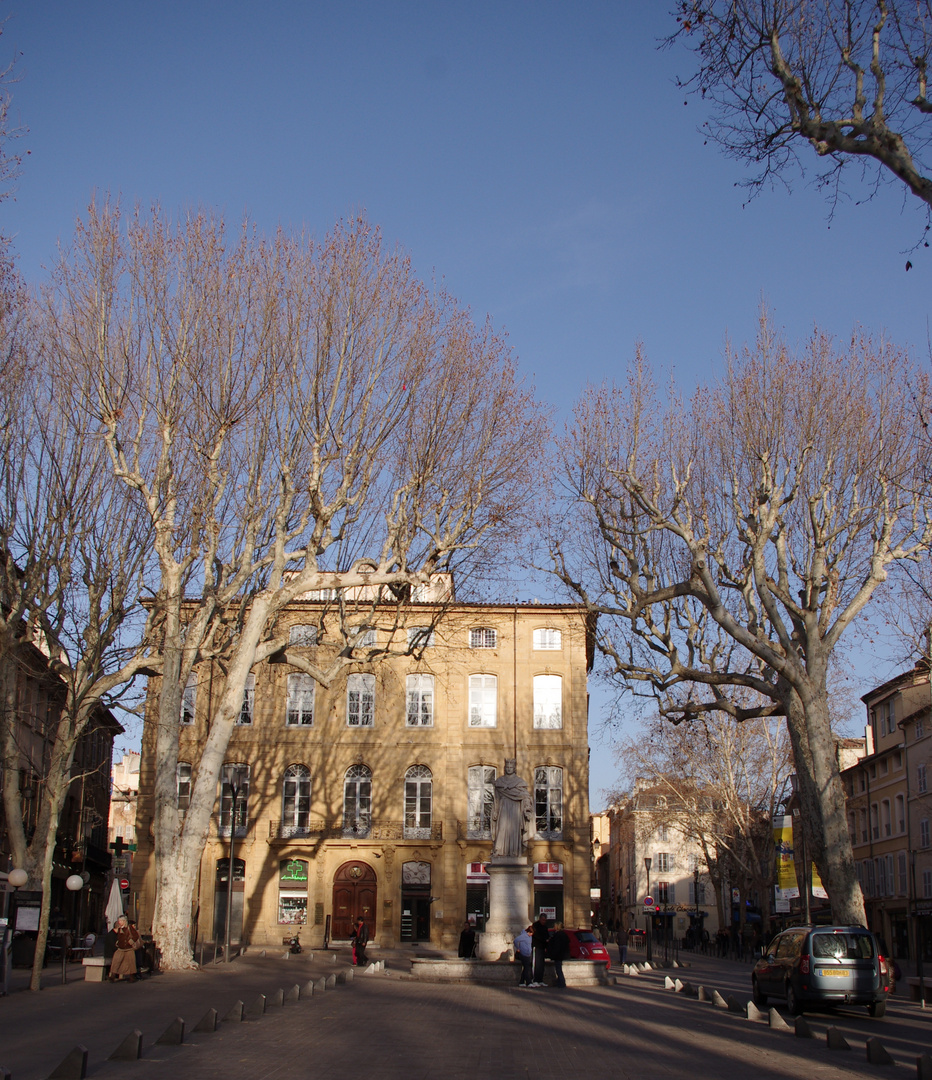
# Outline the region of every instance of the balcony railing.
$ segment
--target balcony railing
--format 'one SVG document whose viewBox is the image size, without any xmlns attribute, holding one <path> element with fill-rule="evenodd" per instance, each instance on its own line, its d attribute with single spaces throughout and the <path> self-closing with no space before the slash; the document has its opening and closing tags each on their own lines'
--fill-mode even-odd
<svg viewBox="0 0 932 1080">
<path fill-rule="evenodd" d="M 317 841 L 339 839 L 363 839 L 371 841 L 397 841 L 406 839 L 438 841 L 442 840 L 442 822 L 435 822 L 429 827 L 407 827 L 402 821 L 372 821 L 368 823 L 358 822 L 352 826 L 331 823 L 321 820 L 308 820 L 306 824 L 296 824 L 279 820 L 271 820 L 269 824 L 269 842 Z"/>
</svg>

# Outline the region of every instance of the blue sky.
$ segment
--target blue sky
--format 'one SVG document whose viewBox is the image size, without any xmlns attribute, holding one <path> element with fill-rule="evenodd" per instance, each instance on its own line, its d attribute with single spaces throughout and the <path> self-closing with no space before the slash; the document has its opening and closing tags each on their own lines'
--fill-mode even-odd
<svg viewBox="0 0 932 1080">
<path fill-rule="evenodd" d="M 842 203 L 830 222 L 827 202 L 802 180 L 746 203 L 742 167 L 720 155 L 697 130 L 706 113 L 674 80 L 691 72 L 691 56 L 677 46 L 660 52 L 656 45 L 674 26 L 664 3 L 428 2 L 183 2 L 7 0 L 1 55 L 19 54 L 12 116 L 29 131 L 16 148 L 26 155 L 16 197 L 0 206 L 1 231 L 14 236 L 24 275 L 39 281 L 95 190 L 175 211 L 201 205 L 220 210 L 233 222 L 247 212 L 262 230 L 302 226 L 322 236 L 337 218 L 363 209 L 391 241 L 408 249 L 421 276 L 440 278 L 459 300 L 506 332 L 524 371 L 561 418 L 586 383 L 620 376 L 639 339 L 662 380 L 669 371 L 688 386 L 715 373 L 727 334 L 737 344 L 751 337 L 761 300 L 794 340 L 817 324 L 844 339 L 857 324 L 926 356 L 932 257 L 926 248 L 909 253 L 925 223 L 917 201 L 888 186 L 867 204 Z M 594 743 L 592 803 L 615 775 L 607 748 Z M 897 665 L 869 656 L 869 682 L 883 681 Z"/>
</svg>

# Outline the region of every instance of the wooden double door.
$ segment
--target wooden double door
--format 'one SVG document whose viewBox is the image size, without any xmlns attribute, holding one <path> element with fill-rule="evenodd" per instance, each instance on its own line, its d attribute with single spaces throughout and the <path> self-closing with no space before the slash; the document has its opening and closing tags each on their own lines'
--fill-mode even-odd
<svg viewBox="0 0 932 1080">
<path fill-rule="evenodd" d="M 367 924 L 371 937 L 375 931 L 377 880 L 375 872 L 368 864 L 357 861 L 341 864 L 334 877 L 333 891 L 331 939 L 345 940 L 352 937 L 355 921 L 361 917 Z"/>
</svg>

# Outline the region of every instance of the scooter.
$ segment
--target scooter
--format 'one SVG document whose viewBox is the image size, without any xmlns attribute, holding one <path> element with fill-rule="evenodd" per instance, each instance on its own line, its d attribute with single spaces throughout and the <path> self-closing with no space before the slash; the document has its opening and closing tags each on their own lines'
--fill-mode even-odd
<svg viewBox="0 0 932 1080">
<path fill-rule="evenodd" d="M 302 947 L 297 933 L 296 935 L 291 938 L 290 945 L 290 954 L 300 954 L 302 951 Z"/>
</svg>

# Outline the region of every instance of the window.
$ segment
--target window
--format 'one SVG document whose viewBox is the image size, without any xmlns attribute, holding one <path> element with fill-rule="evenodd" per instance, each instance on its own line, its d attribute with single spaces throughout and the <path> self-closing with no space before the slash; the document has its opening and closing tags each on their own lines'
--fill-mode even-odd
<svg viewBox="0 0 932 1080">
<path fill-rule="evenodd" d="M 930 845 L 930 826 L 928 817 L 920 820 L 919 825 L 919 830 L 920 848 L 928 848 Z"/>
<path fill-rule="evenodd" d="M 924 736 L 924 721 L 922 716 L 915 721 L 914 730 L 914 737 L 918 740 Z"/>
<path fill-rule="evenodd" d="M 493 675 L 478 675 L 469 676 L 469 727 L 495 727 L 497 722 L 497 677 Z"/>
<path fill-rule="evenodd" d="M 249 786 L 249 766 L 245 764 L 224 764 L 221 775 L 221 790 L 219 831 L 221 835 L 230 836 L 231 822 L 235 824 L 235 834 L 238 838 L 247 834 L 247 809 Z M 234 788 L 235 790 L 235 809 L 234 806 Z"/>
<path fill-rule="evenodd" d="M 255 675 L 251 672 L 247 677 L 244 689 L 244 695 L 240 714 L 237 720 L 237 724 L 242 725 L 251 725 L 253 720 L 254 712 L 255 684 Z"/>
<path fill-rule="evenodd" d="M 347 681 L 347 725 L 358 727 L 373 727 L 374 716 L 375 676 L 371 674 L 359 673 L 350 674 Z"/>
<path fill-rule="evenodd" d="M 182 696 L 180 724 L 185 726 L 194 724 L 195 720 L 197 688 L 197 681 L 196 677 L 193 673 L 188 679 L 183 691 Z"/>
<path fill-rule="evenodd" d="M 535 729 L 557 729 L 562 728 L 562 677 L 558 675 L 535 675 L 533 681 L 533 725 Z"/>
<path fill-rule="evenodd" d="M 893 732 L 895 727 L 893 700 L 890 699 L 879 704 L 875 709 L 875 716 L 877 729 L 879 735 L 884 735 Z"/>
<path fill-rule="evenodd" d="M 689 904 L 695 906 L 701 905 L 706 903 L 705 892 L 705 886 L 703 882 L 698 882 L 698 893 L 697 895 L 696 883 L 694 879 L 688 882 L 689 896 Z"/>
<path fill-rule="evenodd" d="M 309 647 L 317 645 L 317 626 L 308 624 L 297 624 L 291 626 L 289 632 L 289 645 L 300 647 Z"/>
<path fill-rule="evenodd" d="M 675 904 L 675 883 L 660 881 L 657 888 L 658 896 L 657 900 L 659 904 Z"/>
<path fill-rule="evenodd" d="M 538 628 L 533 631 L 533 650 L 560 650 L 562 647 L 562 634 L 559 629 L 549 628 Z"/>
<path fill-rule="evenodd" d="M 657 828 L 657 836 L 659 841 L 666 842 L 669 838 L 669 830 L 667 825 L 663 824 Z"/>
<path fill-rule="evenodd" d="M 932 898 L 932 869 L 925 869 L 922 876 L 923 888 L 923 898 L 928 899 Z"/>
<path fill-rule="evenodd" d="M 468 808 L 467 837 L 487 839 L 491 837 L 491 815 L 494 803 L 494 782 L 497 776 L 495 767 L 477 765 L 468 768 Z"/>
<path fill-rule="evenodd" d="M 405 775 L 404 800 L 404 834 L 406 838 L 423 839 L 430 839 L 431 833 L 432 775 L 430 769 L 421 764 L 408 769 Z"/>
<path fill-rule="evenodd" d="M 296 764 L 289 767 L 284 775 L 282 795 L 282 825 L 280 835 L 285 837 L 308 835 L 311 788 L 310 772 L 304 765 Z"/>
<path fill-rule="evenodd" d="M 657 854 L 657 871 L 667 873 L 672 872 L 674 868 L 674 855 L 671 853 L 662 853 Z"/>
<path fill-rule="evenodd" d="M 544 766 L 535 768 L 535 793 L 536 833 L 537 839 L 562 839 L 563 827 L 563 791 L 562 787 L 563 771 L 560 767 Z"/>
<path fill-rule="evenodd" d="M 371 826 L 371 773 L 366 765 L 353 765 L 347 770 L 344 780 L 343 819 L 343 837 L 368 836 Z"/>
<path fill-rule="evenodd" d="M 888 837 L 892 834 L 891 813 L 891 807 L 889 799 L 883 799 L 881 805 L 881 820 L 884 836 Z"/>
<path fill-rule="evenodd" d="M 901 834 L 905 831 L 906 826 L 905 817 L 905 800 L 903 794 L 898 794 L 895 798 L 895 821 L 896 831 Z"/>
<path fill-rule="evenodd" d="M 863 862 L 862 886 L 867 896 L 871 897 L 875 896 L 874 864 L 872 860 L 868 859 Z"/>
<path fill-rule="evenodd" d="M 492 628 L 474 628 L 470 630 L 470 648 L 477 649 L 485 648 L 488 649 L 493 649 L 497 647 L 497 631 Z"/>
<path fill-rule="evenodd" d="M 279 883 L 279 924 L 288 925 L 303 925 L 307 923 L 307 906 L 308 864 L 305 860 L 295 859 L 280 860 Z"/>
<path fill-rule="evenodd" d="M 907 853 L 901 850 L 898 854 L 898 895 L 905 896 L 908 892 L 907 865 Z"/>
<path fill-rule="evenodd" d="M 917 791 L 924 794 L 927 790 L 927 777 L 926 764 L 924 763 L 917 766 Z"/>
<path fill-rule="evenodd" d="M 870 808 L 871 822 L 871 832 L 873 840 L 879 839 L 880 834 L 877 804 L 872 804 Z"/>
<path fill-rule="evenodd" d="M 418 650 L 430 647 L 434 645 L 434 634 L 432 628 L 427 626 L 420 626 L 407 628 L 407 646 L 409 650 Z"/>
<path fill-rule="evenodd" d="M 865 809 L 860 809 L 859 812 L 860 834 L 860 839 L 862 843 L 867 843 L 869 839 L 867 820 L 867 813 Z"/>
<path fill-rule="evenodd" d="M 895 893 L 894 866 L 894 862 L 893 853 L 885 855 L 886 869 L 886 885 L 887 889 L 886 896 L 893 896 Z"/>
<path fill-rule="evenodd" d="M 315 683 L 313 677 L 305 673 L 290 673 L 287 680 L 287 701 L 286 726 L 313 726 Z"/>
<path fill-rule="evenodd" d="M 185 811 L 189 808 L 190 801 L 192 778 L 192 765 L 188 762 L 178 761 L 176 768 L 177 809 L 181 811 Z"/>
<path fill-rule="evenodd" d="M 429 674 L 411 674 L 406 677 L 407 717 L 406 722 L 408 726 L 415 726 L 428 727 L 433 725 L 434 676 Z"/>
<path fill-rule="evenodd" d="M 366 626 L 361 626 L 351 631 L 351 643 L 353 648 L 370 648 L 376 646 L 376 632 L 375 628 Z"/>
</svg>

